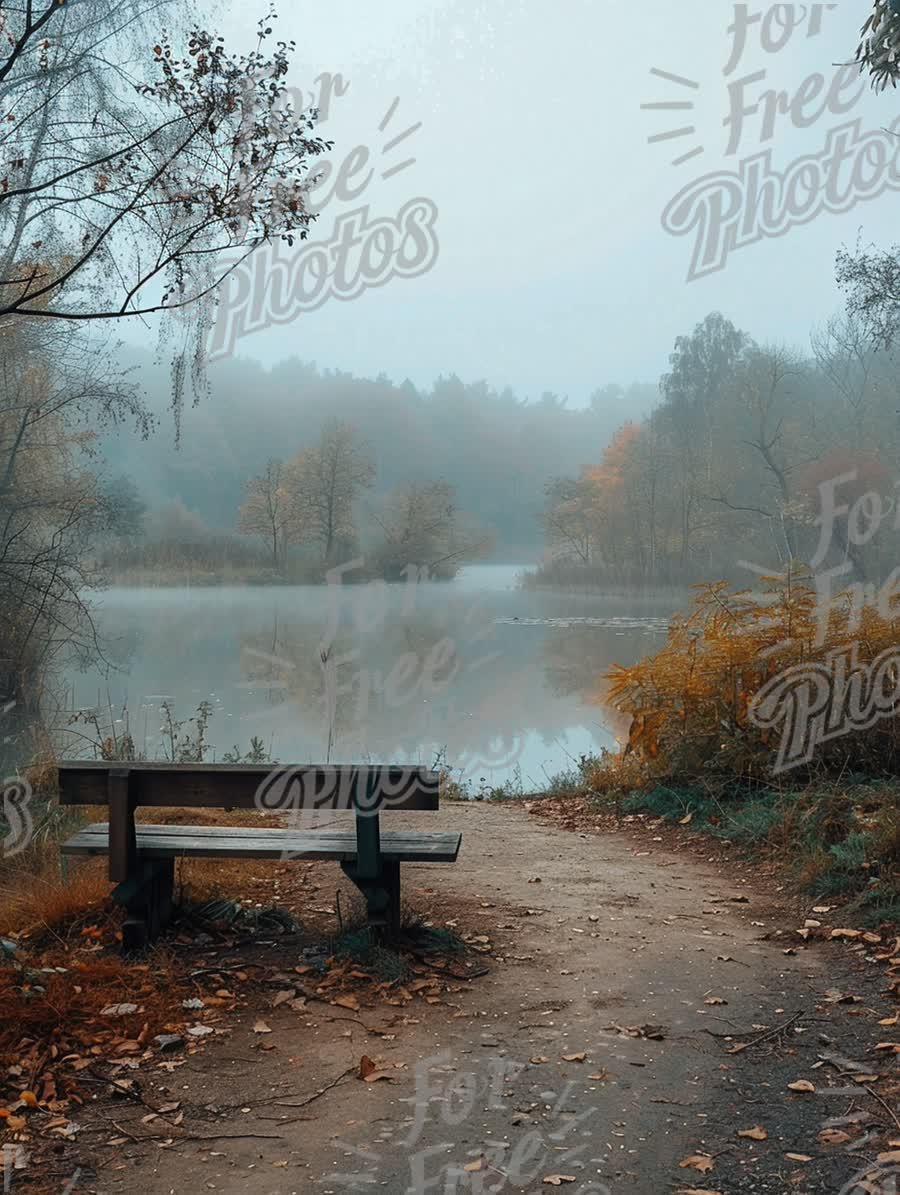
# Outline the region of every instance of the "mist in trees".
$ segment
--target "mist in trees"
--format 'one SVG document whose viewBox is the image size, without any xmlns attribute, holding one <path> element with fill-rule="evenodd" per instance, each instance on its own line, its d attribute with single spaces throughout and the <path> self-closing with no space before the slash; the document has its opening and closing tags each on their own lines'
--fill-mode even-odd
<svg viewBox="0 0 900 1195">
<path fill-rule="evenodd" d="M 855 502 L 878 500 L 886 513 L 895 506 L 900 435 L 900 371 L 894 350 L 874 346 L 856 314 L 843 315 L 813 331 L 808 352 L 760 344 L 715 312 L 674 344 L 670 369 L 660 381 L 661 403 L 646 419 L 625 424 L 592 466 L 548 482 L 543 520 L 552 557 L 542 570 L 542 577 L 644 586 L 682 584 L 719 577 L 754 584 L 761 576 L 817 556 L 823 508 L 833 505 L 834 540 L 816 563 L 849 581 L 884 579 L 900 543 L 894 518 L 879 520 L 878 535 L 850 535 Z"/>
<path fill-rule="evenodd" d="M 145 445 L 118 433 L 103 436 L 103 453 L 117 472 L 127 471 L 149 509 L 145 550 L 158 560 L 153 514 L 175 500 L 206 526 L 208 537 L 231 536 L 244 565 L 263 572 L 278 571 L 287 553 L 320 560 L 323 552 L 308 539 L 309 511 L 302 531 L 297 507 L 284 498 L 290 463 L 303 451 L 315 448 L 330 420 L 350 426 L 375 465 L 374 483 L 358 488 L 352 519 L 355 539 L 367 553 L 378 551 L 385 568 L 390 566 L 386 544 L 418 539 L 424 527 L 402 526 L 403 496 L 436 497 L 430 487 L 442 484 L 452 488 L 453 520 L 431 530 L 435 543 L 421 545 L 426 565 L 472 542 L 492 559 L 523 563 L 539 560 L 544 545 L 539 519 L 547 476 L 575 472 L 600 454 L 622 421 L 649 413 L 659 392 L 656 385 L 611 386 L 587 405 L 576 406 L 553 394 L 531 399 L 449 375 L 424 388 L 386 378 L 368 379 L 291 358 L 270 370 L 243 358 L 215 364 L 209 372 L 214 397 L 184 411 L 180 444 L 176 449 L 165 412 L 170 399 L 167 371 L 147 354 L 131 351 L 122 360 L 141 375 L 150 409 L 159 416 L 159 429 Z M 129 569 L 140 566 L 139 552 L 129 556 Z M 313 521 L 327 527 L 320 510 Z"/>
<path fill-rule="evenodd" d="M 272 238 L 303 239 L 314 218 L 304 201 L 309 166 L 328 145 L 314 134 L 314 113 L 294 111 L 285 84 L 292 44 L 268 41 L 275 28 L 266 20 L 250 54 L 235 53 L 212 31 L 192 24 L 189 12 L 178 0 L 48 0 L 3 6 L 0 62 L 0 702 L 26 719 L 46 703 L 51 678 L 68 662 L 102 659 L 89 595 L 104 579 L 104 555 L 130 551 L 143 532 L 144 501 L 115 457 L 103 455 L 103 441 L 113 429 L 129 435 L 136 454 L 154 422 L 109 330 L 120 320 L 180 309 L 180 323 L 169 324 L 170 362 L 167 390 L 176 429 L 185 393 L 205 394 L 203 336 L 211 312 L 205 300 L 223 274 L 222 254 L 247 252 Z"/>
<path fill-rule="evenodd" d="M 90 549 L 98 540 L 133 531 L 139 512 L 136 497 L 112 477 L 97 453 L 99 434 L 112 425 L 124 426 L 138 443 L 152 422 L 133 385 L 100 355 L 56 325 L 0 322 L 0 661 L 0 696 L 15 703 L 20 716 L 35 711 L 45 694 L 46 677 L 67 661 L 92 659 L 99 651 L 86 592 L 99 580 Z"/>
</svg>

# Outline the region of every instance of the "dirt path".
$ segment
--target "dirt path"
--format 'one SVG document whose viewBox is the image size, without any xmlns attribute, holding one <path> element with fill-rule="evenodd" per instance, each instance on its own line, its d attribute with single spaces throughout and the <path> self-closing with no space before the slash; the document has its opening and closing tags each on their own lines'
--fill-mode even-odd
<svg viewBox="0 0 900 1195">
<path fill-rule="evenodd" d="M 182 1104 L 185 1128 L 199 1135 L 251 1133 L 258 1137 L 181 1142 L 175 1148 L 125 1141 L 86 1188 L 108 1193 L 219 1191 L 227 1194 L 361 1191 L 432 1193 L 552 1190 L 556 1184 L 579 1195 L 651 1195 L 678 1190 L 836 1192 L 862 1166 L 859 1157 L 825 1158 L 809 1145 L 825 1116 L 843 1111 L 848 1099 L 826 1108 L 785 1090 L 790 1079 L 808 1076 L 824 1027 L 801 1021 L 775 1040 L 784 1074 L 755 1048 L 731 1057 L 724 1033 L 744 1041 L 803 1012 L 814 1019 L 822 991 L 835 983 L 832 954 L 816 948 L 785 954 L 785 938 L 762 939 L 774 929 L 764 896 L 688 858 L 648 852 L 627 838 L 564 832 L 514 809 L 477 805 L 447 807 L 439 821 L 464 830 L 463 851 L 456 867 L 406 869 L 406 893 L 440 925 L 462 906 L 492 945 L 491 972 L 471 983 L 451 985 L 442 1004 L 346 1011 L 315 1003 L 302 1012 L 266 1011 L 274 1048 L 260 1053 L 250 1013 L 232 1032 L 144 1091 Z M 364 1084 L 353 1071 L 366 1053 L 393 1078 Z M 697 1152 L 715 1154 L 711 1173 L 678 1164 Z M 759 1123 L 768 1127 L 764 1143 L 735 1136 Z M 808 1166 L 784 1156 L 817 1154 Z M 871 1016 L 888 1014 L 873 1002 Z"/>
</svg>

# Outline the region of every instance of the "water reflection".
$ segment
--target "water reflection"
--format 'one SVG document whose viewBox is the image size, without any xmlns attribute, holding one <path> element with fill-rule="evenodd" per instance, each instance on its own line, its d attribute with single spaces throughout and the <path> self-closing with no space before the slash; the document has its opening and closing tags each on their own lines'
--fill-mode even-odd
<svg viewBox="0 0 900 1195">
<path fill-rule="evenodd" d="M 626 603 L 582 595 L 525 593 L 514 588 L 516 571 L 507 567 L 474 566 L 452 584 L 398 586 L 183 589 L 117 589 L 104 594 L 98 622 L 123 659 L 119 671 L 73 675 L 69 679 L 74 705 L 99 705 L 105 718 L 126 717 L 138 750 L 151 758 L 165 757 L 159 705 L 168 696 L 178 719 L 188 718 L 203 700 L 212 705 L 207 736 L 214 759 L 235 748 L 245 750 L 257 735 L 276 759 L 293 762 L 385 760 L 432 764 L 438 756 L 476 782 L 501 783 L 519 769 L 524 786 L 538 788 L 547 775 L 613 742 L 613 729 L 602 704 L 602 674 L 615 663 L 631 663 L 659 643 L 667 611 L 648 608 L 635 617 Z"/>
</svg>

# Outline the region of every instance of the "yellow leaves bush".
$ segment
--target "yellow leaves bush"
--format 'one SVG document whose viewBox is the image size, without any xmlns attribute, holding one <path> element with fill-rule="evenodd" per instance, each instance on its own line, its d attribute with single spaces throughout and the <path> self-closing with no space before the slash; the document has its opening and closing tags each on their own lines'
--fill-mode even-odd
<svg viewBox="0 0 900 1195">
<path fill-rule="evenodd" d="M 673 619 L 665 647 L 631 667 L 615 668 L 607 677 L 606 703 L 617 713 L 631 719 L 627 746 L 591 778 L 596 788 L 637 787 L 665 778 L 771 780 L 782 730 L 760 728 L 751 717 L 753 702 L 765 685 L 792 668 L 818 665 L 832 669 L 835 656 L 854 648 L 856 666 L 863 667 L 900 643 L 900 618 L 885 618 L 874 605 L 855 607 L 850 591 L 834 602 L 820 628 L 817 594 L 807 570 L 796 569 L 779 578 L 764 578 L 764 592 L 732 591 L 724 581 L 698 587 L 691 610 Z M 849 770 L 874 775 L 897 770 L 899 724 L 897 714 L 888 714 L 867 729 L 851 729 L 820 745 L 808 772 L 824 775 Z M 834 684 L 830 701 L 846 701 L 846 691 Z"/>
</svg>

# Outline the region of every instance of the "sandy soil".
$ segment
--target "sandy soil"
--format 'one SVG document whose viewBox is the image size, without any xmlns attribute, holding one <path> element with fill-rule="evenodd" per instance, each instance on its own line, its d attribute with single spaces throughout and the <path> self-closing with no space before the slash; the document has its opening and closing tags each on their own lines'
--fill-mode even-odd
<svg viewBox="0 0 900 1195">
<path fill-rule="evenodd" d="M 391 1194 L 568 1190 L 583 1195 L 656 1195 L 660 1192 L 863 1192 L 849 1184 L 885 1147 L 895 1112 L 819 1059 L 823 1049 L 869 1051 L 894 1030 L 876 1027 L 892 1010 L 875 968 L 843 944 L 813 946 L 797 939 L 767 892 L 755 890 L 749 876 L 622 835 L 573 832 L 548 825 L 519 808 L 453 804 L 420 824 L 463 829 L 463 850 L 456 866 L 405 868 L 408 901 L 439 925 L 452 921 L 483 937 L 488 973 L 467 983 L 449 980 L 439 1003 L 397 1008 L 376 1000 L 356 1012 L 313 1002 L 301 1011 L 261 1006 L 271 1032 L 263 1052 L 253 1028 L 261 1011 L 250 1009 L 223 1035 L 170 1073 L 151 1070 L 142 1082 L 148 1102 L 177 1101 L 193 1139 L 166 1145 L 164 1122 L 142 1123 L 143 1105 L 98 1105 L 81 1119 L 107 1122 L 115 1147 L 100 1148 L 104 1164 L 79 1174 L 74 1190 L 116 1193 L 258 1192 L 263 1195 L 381 1191 Z M 823 1145 L 817 1135 L 832 1117 L 857 1116 L 851 1138 L 865 1132 L 861 1149 Z M 387 1077 L 363 1083 L 357 1069 L 365 1053 Z M 784 1031 L 731 1055 L 735 1043 L 749 1043 L 801 1013 Z M 824 994 L 839 988 L 859 994 L 853 1002 L 838 1003 Z M 787 1090 L 796 1079 L 812 1080 L 815 1094 Z M 737 1135 L 759 1125 L 767 1135 L 762 1141 Z M 132 1141 L 151 1132 L 163 1140 Z"/>
</svg>

